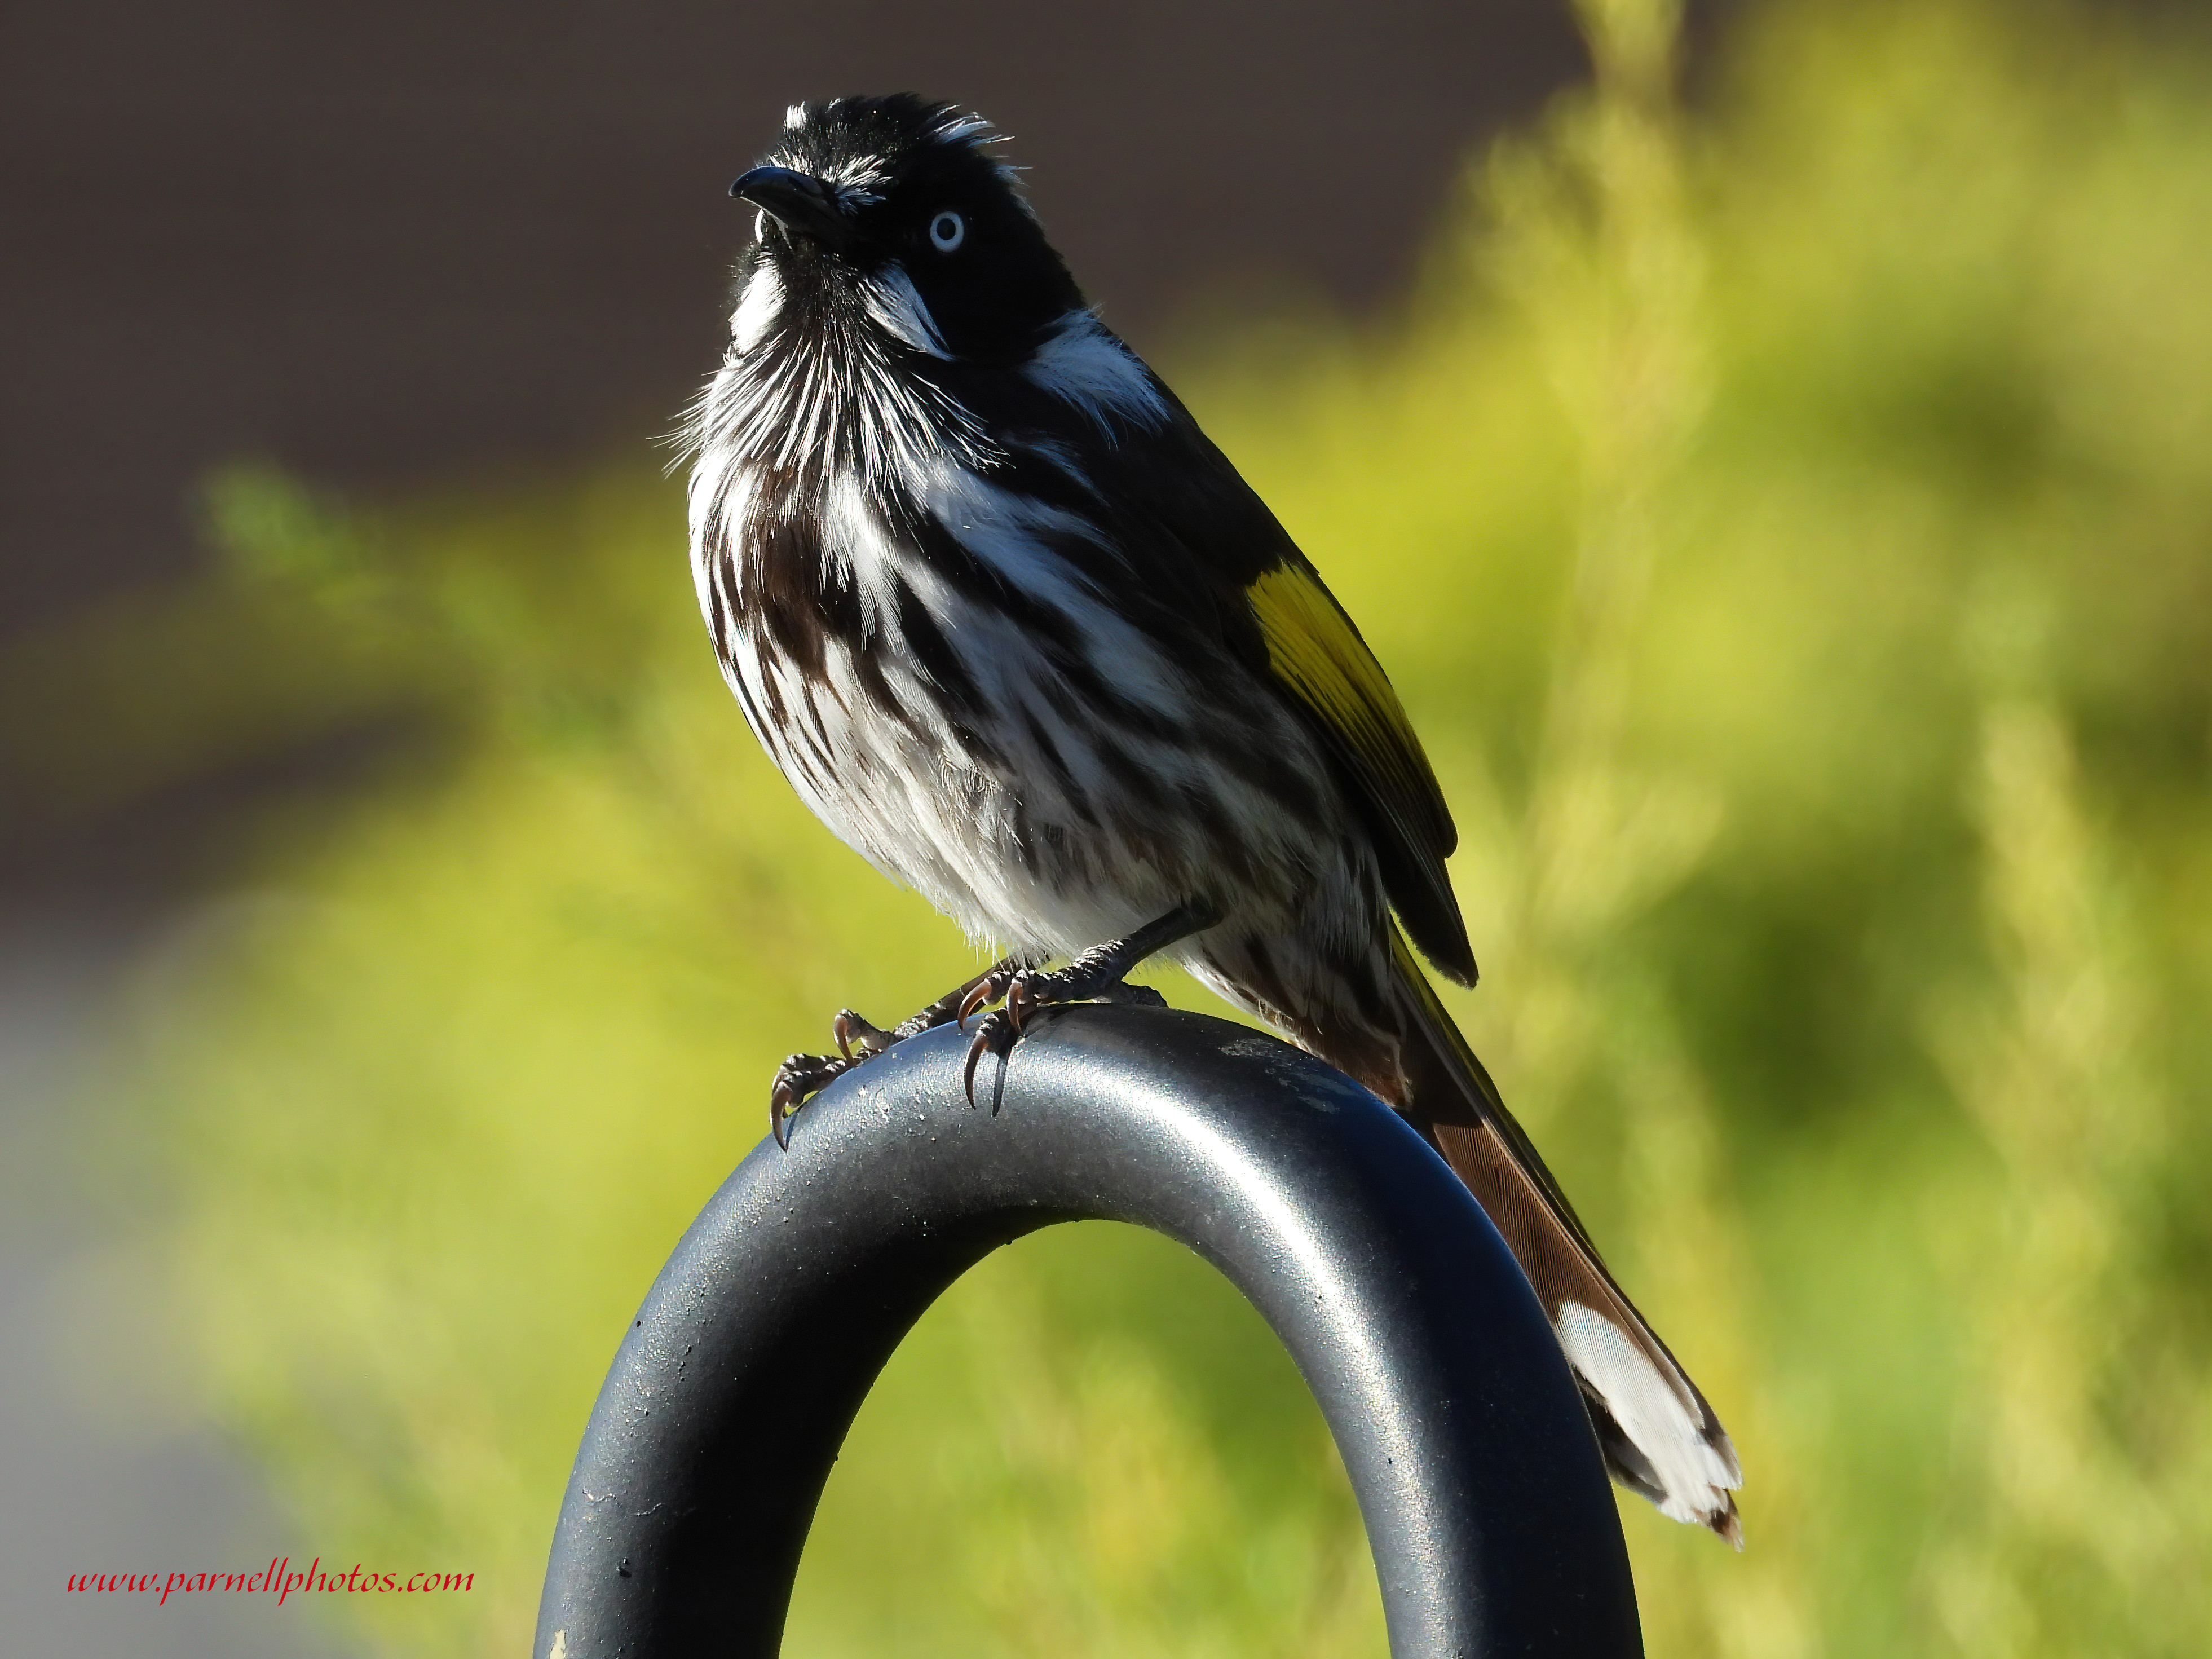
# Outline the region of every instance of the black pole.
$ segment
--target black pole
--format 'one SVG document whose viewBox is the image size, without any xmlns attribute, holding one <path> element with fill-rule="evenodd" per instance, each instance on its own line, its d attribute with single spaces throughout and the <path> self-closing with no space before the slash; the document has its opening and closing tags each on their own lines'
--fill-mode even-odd
<svg viewBox="0 0 2212 1659">
<path fill-rule="evenodd" d="M 841 1443 L 878 1372 L 929 1303 L 988 1251 L 1041 1226 L 1079 1218 L 1131 1221 L 1182 1242 L 1218 1267 L 1262 1313 L 1298 1364 L 1333 1431 L 1366 1521 L 1395 1659 L 1548 1655 L 1607 1659 L 1643 1651 L 1625 1542 L 1580 1395 L 1534 1297 L 1492 1225 L 1440 1159 L 1387 1107 L 1342 1075 L 1285 1044 L 1218 1020 L 1158 1010 L 1090 1006 L 1035 1022 L 1002 1071 L 987 1060 L 971 1109 L 959 1084 L 966 1038 L 947 1028 L 915 1038 L 842 1079 L 804 1108 L 786 1153 L 764 1140 L 732 1174 L 682 1240 L 624 1339 L 585 1435 L 556 1532 L 536 1636 L 538 1659 L 775 1655 L 805 1538 Z"/>
</svg>

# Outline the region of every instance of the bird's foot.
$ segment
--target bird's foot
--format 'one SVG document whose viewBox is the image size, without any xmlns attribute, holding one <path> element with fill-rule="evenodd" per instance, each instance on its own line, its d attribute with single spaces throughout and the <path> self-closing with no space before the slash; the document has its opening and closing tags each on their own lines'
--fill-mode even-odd
<svg viewBox="0 0 2212 1659">
<path fill-rule="evenodd" d="M 839 1077 L 908 1037 L 961 1018 L 975 988 L 1012 969 L 1012 961 L 1002 961 L 977 978 L 967 981 L 886 1031 L 851 1009 L 842 1010 L 832 1022 L 832 1035 L 838 1051 L 836 1054 L 791 1054 L 779 1066 L 771 1087 L 771 1132 L 779 1146 L 788 1148 L 789 1121 L 806 1099 Z M 1003 987 L 988 1000 L 1003 994 Z"/>
<path fill-rule="evenodd" d="M 975 1103 L 975 1075 L 987 1054 L 1004 1060 L 1030 1020 L 1048 1007 L 1086 1001 L 1164 1007 L 1166 1000 L 1155 989 L 1126 983 L 1126 976 L 1153 952 L 1218 922 L 1220 912 L 1209 900 L 1187 902 L 1127 937 L 1088 949 L 1060 969 L 1019 968 L 1003 963 L 970 985 L 957 1012 L 963 1026 L 971 1014 L 1003 998 L 1003 1006 L 983 1014 L 970 1044 L 963 1071 L 963 1088 L 971 1108 Z"/>
<path fill-rule="evenodd" d="M 1006 1006 L 989 1011 L 975 1024 L 975 1036 L 969 1042 L 966 1066 L 960 1069 L 960 1085 L 966 1091 L 969 1107 L 975 1103 L 975 1068 L 981 1066 L 984 1055 L 1010 1056 L 1025 1024 L 1046 1009 L 1054 1009 L 1072 1002 L 1119 1002 L 1144 1009 L 1166 1009 L 1169 1000 L 1147 984 L 1104 984 L 1096 991 L 1065 993 L 1039 981 L 1054 977 L 1041 972 L 1030 978 L 1018 978 L 1006 990 Z"/>
</svg>

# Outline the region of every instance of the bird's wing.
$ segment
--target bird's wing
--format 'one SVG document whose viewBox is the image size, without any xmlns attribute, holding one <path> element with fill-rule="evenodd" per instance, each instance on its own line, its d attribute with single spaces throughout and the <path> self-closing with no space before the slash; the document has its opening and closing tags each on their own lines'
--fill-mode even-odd
<svg viewBox="0 0 2212 1659">
<path fill-rule="evenodd" d="M 1079 454 L 1089 501 L 1076 507 L 1098 523 L 1103 544 L 1118 550 L 1126 598 L 1161 638 L 1230 652 L 1261 676 L 1324 742 L 1370 834 L 1391 902 L 1413 942 L 1448 976 L 1472 984 L 1476 966 L 1444 862 L 1456 845 L 1456 831 L 1433 771 L 1394 689 L 1357 629 L 1273 514 L 1163 383 L 1148 379 L 1164 419 L 1115 424 L 1110 442 L 1099 443 L 1100 419 L 1066 404 L 1037 422 L 1062 453 Z"/>
<path fill-rule="evenodd" d="M 1475 963 L 1444 863 L 1456 844 L 1456 832 L 1435 774 L 1393 686 L 1349 617 L 1306 561 L 1293 551 L 1248 582 L 1243 592 L 1265 644 L 1269 672 L 1317 726 L 1349 774 L 1370 823 L 1393 904 L 1415 943 L 1440 969 L 1465 984 L 1475 978 Z"/>
</svg>

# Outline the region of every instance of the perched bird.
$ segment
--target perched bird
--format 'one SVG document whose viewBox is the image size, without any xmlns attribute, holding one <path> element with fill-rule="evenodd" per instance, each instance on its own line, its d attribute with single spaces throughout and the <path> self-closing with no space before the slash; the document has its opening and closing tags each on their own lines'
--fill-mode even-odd
<svg viewBox="0 0 2212 1659">
<path fill-rule="evenodd" d="M 983 1009 L 967 1067 L 1005 1049 L 1044 1004 L 1127 995 L 1122 975 L 1156 952 L 1379 1094 L 1425 1134 L 1487 1210 L 1534 1286 L 1577 1379 L 1612 1475 L 1671 1515 L 1740 1542 L 1737 1456 L 1714 1413 L 1609 1274 L 1589 1236 L 1425 976 L 1415 950 L 1450 981 L 1471 985 L 1477 969 L 1445 866 L 1456 834 L 1433 772 L 1388 678 L 1311 564 L 1164 382 L 1100 322 L 1043 233 L 981 118 L 907 94 L 793 106 L 775 149 L 731 189 L 757 210 L 757 240 L 741 259 L 726 358 L 691 414 L 690 538 L 698 597 L 726 678 L 758 739 L 813 811 L 884 873 L 919 890 L 1005 959 L 890 1031 L 841 1013 L 836 1055 L 791 1057 L 770 1093 L 777 1138 L 805 1096 L 900 1037 Z"/>
</svg>

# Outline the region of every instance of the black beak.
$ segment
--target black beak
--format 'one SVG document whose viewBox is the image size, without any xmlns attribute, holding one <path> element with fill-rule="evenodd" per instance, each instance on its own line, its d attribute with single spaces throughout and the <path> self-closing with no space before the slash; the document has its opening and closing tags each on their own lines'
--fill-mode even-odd
<svg viewBox="0 0 2212 1659">
<path fill-rule="evenodd" d="M 849 240 L 851 224 L 833 188 L 820 179 L 778 167 L 760 167 L 745 173 L 730 185 L 730 195 L 751 204 L 772 217 L 789 233 L 807 237 L 834 251 Z"/>
</svg>

